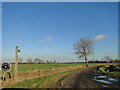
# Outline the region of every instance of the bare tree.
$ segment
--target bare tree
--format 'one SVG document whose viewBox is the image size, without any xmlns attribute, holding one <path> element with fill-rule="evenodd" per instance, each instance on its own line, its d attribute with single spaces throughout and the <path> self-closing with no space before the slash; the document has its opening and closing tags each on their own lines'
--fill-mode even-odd
<svg viewBox="0 0 120 90">
<path fill-rule="evenodd" d="M 37 58 L 35 58 L 34 61 L 36 63 L 44 63 L 44 60 Z"/>
<path fill-rule="evenodd" d="M 40 63 L 44 63 L 44 60 L 40 59 L 39 60 L 38 62 Z"/>
<path fill-rule="evenodd" d="M 59 63 L 59 61 L 56 62 Z"/>
<path fill-rule="evenodd" d="M 47 59 L 46 62 L 46 63 L 50 63 Z"/>
<path fill-rule="evenodd" d="M 39 61 L 39 58 L 35 58 L 34 61 L 36 63 L 40 62 Z"/>
<path fill-rule="evenodd" d="M 19 63 L 22 63 L 23 61 L 22 57 L 19 58 Z"/>
<path fill-rule="evenodd" d="M 87 61 L 87 57 L 88 55 L 93 53 L 94 47 L 94 42 L 92 39 L 91 41 L 89 37 L 84 37 L 86 38 L 81 38 L 80 41 L 78 41 L 75 45 L 74 43 L 73 47 L 76 51 L 75 54 L 77 54 L 79 58 L 84 57 L 85 57 L 86 67 L 88 67 Z"/>
<path fill-rule="evenodd" d="M 52 63 L 52 61 L 51 59 L 49 63 Z"/>
<path fill-rule="evenodd" d="M 56 63 L 56 60 L 54 60 L 53 63 Z"/>
<path fill-rule="evenodd" d="M 113 65 L 114 61 L 112 58 L 110 61 Z"/>
<path fill-rule="evenodd" d="M 117 63 L 117 59 L 114 59 L 114 63 Z"/>
<path fill-rule="evenodd" d="M 28 59 L 27 60 L 27 61 L 29 64 L 32 63 L 32 59 L 30 58 Z"/>
<path fill-rule="evenodd" d="M 105 56 L 105 59 L 108 64 L 108 61 L 112 60 L 111 59 L 109 56 Z"/>
</svg>

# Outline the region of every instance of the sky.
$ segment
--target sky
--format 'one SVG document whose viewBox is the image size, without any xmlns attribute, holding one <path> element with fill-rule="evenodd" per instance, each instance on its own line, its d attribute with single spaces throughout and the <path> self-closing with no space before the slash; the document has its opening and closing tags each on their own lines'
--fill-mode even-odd
<svg viewBox="0 0 120 90">
<path fill-rule="evenodd" d="M 119 0 L 2 0 L 2 2 L 119 2 Z"/>
<path fill-rule="evenodd" d="M 0 17 L 0 62 L 2 62 L 2 8 L 0 8 L 0 14 L 1 12 Z M 2 2 L 0 0 L 0 7 L 2 7 Z"/>
<path fill-rule="evenodd" d="M 2 5 L 2 57 L 3 61 L 12 62 L 16 61 L 15 60 L 15 46 L 19 46 L 19 49 L 22 51 L 19 53 L 19 57 L 23 57 L 24 61 L 28 58 L 32 58 L 33 59 L 37 57 L 46 60 L 56 60 L 60 62 L 83 61 L 83 59 L 79 59 L 77 55 L 74 55 L 75 51 L 73 48 L 73 44 L 75 44 L 80 38 L 89 37 L 90 37 L 91 40 L 95 40 L 95 59 L 101 60 L 102 59 L 107 55 L 114 59 L 119 57 L 118 56 L 118 3 L 116 2 L 104 2 L 100 3 L 94 2 L 84 2 L 86 3 L 81 2 L 77 3 L 73 2 L 63 2 L 59 3 L 51 2 L 41 2 L 37 3 L 33 2 L 30 3 L 26 2 L 12 3 L 14 2 L 5 3 L 5 1 Z M 88 60 L 92 60 L 92 55 L 88 56 Z"/>
</svg>

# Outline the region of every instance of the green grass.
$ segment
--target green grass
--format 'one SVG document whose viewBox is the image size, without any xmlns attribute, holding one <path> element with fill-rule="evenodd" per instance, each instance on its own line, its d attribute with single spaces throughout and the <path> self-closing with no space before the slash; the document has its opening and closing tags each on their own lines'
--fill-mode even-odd
<svg viewBox="0 0 120 90">
<path fill-rule="evenodd" d="M 70 73 L 77 70 L 79 70 L 81 69 L 76 69 L 76 70 L 72 70 L 59 73 L 53 74 L 46 76 L 32 79 L 21 81 L 23 82 L 19 82 L 15 84 L 10 86 L 11 87 L 7 86 L 3 86 L 3 88 L 56 88 L 56 86 L 60 79 L 65 77 L 66 76 Z"/>
<path fill-rule="evenodd" d="M 25 80 L 21 82 L 15 83 L 15 84 L 11 86 L 7 85 L 8 86 L 3 86 L 3 88 L 55 88 L 57 83 L 58 83 L 60 79 L 65 77 L 66 76 L 70 73 L 76 70 L 69 70 L 69 71 L 60 72 L 60 73 L 53 74 L 46 76 L 41 77 L 27 80 Z M 85 66 L 85 63 L 77 63 L 73 64 L 23 64 L 19 65 L 19 69 L 18 67 L 19 71 L 33 70 L 36 69 L 40 70 L 38 69 L 45 69 L 58 68 L 72 66 L 81 66 L 79 65 Z M 105 65 L 105 63 L 96 63 L 95 65 L 101 65 Z M 89 65 L 94 65 L 94 64 L 93 63 L 89 63 Z M 87 68 L 85 67 L 81 68 L 80 67 L 79 70 L 84 68 Z M 77 70 L 78 70 L 78 69 L 75 69 Z"/>
<path fill-rule="evenodd" d="M 46 69 L 59 68 L 71 66 L 75 67 L 73 66 L 81 66 L 79 65 L 84 66 L 85 66 L 85 63 L 74 63 L 72 64 L 19 64 L 18 67 L 18 71 L 30 71 L 37 70 Z M 11 67 L 11 72 L 15 71 L 14 70 L 14 64 L 12 64 Z M 105 63 L 95 63 L 95 65 L 103 65 L 107 63 Z M 90 63 L 87 65 L 94 65 L 94 63 Z"/>
<path fill-rule="evenodd" d="M 99 68 L 100 72 L 105 73 L 112 76 L 116 77 L 120 77 L 120 71 L 107 72 L 106 73 L 105 69 L 110 66 L 108 65 L 103 66 L 105 67 L 101 67 Z M 110 64 L 114 66 L 117 64 Z M 116 67 L 118 66 L 115 67 L 120 69 L 120 67 Z"/>
</svg>

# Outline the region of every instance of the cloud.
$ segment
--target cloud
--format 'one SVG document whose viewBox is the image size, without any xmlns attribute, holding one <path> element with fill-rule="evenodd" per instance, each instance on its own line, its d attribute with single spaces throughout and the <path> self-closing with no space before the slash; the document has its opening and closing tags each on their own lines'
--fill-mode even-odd
<svg viewBox="0 0 120 90">
<path fill-rule="evenodd" d="M 52 41 L 54 37 L 52 36 L 48 36 L 44 39 L 39 41 L 43 42 L 47 42 Z"/>
<path fill-rule="evenodd" d="M 99 35 L 94 38 L 95 41 L 98 41 L 106 38 L 108 36 L 106 36 L 102 34 Z"/>
</svg>

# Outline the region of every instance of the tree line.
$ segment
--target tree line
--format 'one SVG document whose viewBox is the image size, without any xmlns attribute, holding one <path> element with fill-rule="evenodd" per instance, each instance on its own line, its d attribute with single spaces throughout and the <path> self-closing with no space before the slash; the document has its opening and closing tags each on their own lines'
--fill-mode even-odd
<svg viewBox="0 0 120 90">
<path fill-rule="evenodd" d="M 120 60 L 114 59 L 115 60 L 112 59 L 108 61 L 104 60 L 89 60 L 88 63 L 120 63 Z"/>
<path fill-rule="evenodd" d="M 84 57 L 85 59 L 85 63 L 87 68 L 88 66 L 88 62 L 91 63 L 97 63 L 101 62 L 105 63 L 108 62 L 106 63 L 113 62 L 111 63 L 115 62 L 119 63 L 120 61 L 120 60 L 114 60 L 109 57 L 110 56 L 105 56 L 105 58 L 104 56 L 105 60 L 99 61 L 98 60 L 94 61 L 94 59 L 89 61 L 88 60 L 88 56 L 92 54 L 94 55 L 95 51 L 94 53 L 94 45 L 95 41 L 90 39 L 89 37 L 84 37 L 86 38 L 80 38 L 79 42 L 78 40 L 77 43 L 73 44 L 73 49 L 75 50 L 75 54 L 78 55 L 79 58 Z M 52 61 L 45 60 L 47 61 L 45 62 L 44 60 L 37 58 L 34 59 L 34 62 L 30 57 L 28 60 L 27 58 L 27 63 L 34 63 L 32 62 L 37 63 L 56 63 L 56 60 Z M 22 62 L 24 60 L 21 58 L 19 58 L 19 62 Z M 58 60 L 57 63 L 59 63 Z"/>
<path fill-rule="evenodd" d="M 33 58 L 28 58 L 26 61 L 26 63 L 30 63 L 28 64 L 33 63 L 59 63 L 59 61 L 53 60 L 54 61 L 50 60 L 46 60 L 46 61 L 42 59 L 38 58 L 32 59 Z M 24 61 L 22 57 L 20 57 L 18 61 L 20 62 L 18 63 L 23 63 L 23 61 Z"/>
</svg>

